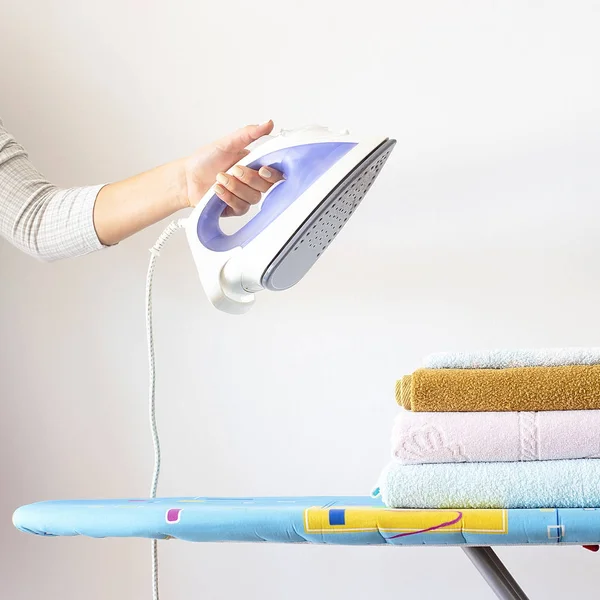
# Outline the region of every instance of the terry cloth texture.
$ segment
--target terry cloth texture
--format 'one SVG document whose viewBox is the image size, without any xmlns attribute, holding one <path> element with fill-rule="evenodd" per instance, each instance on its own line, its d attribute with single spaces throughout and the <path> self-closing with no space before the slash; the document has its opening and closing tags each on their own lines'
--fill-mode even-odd
<svg viewBox="0 0 600 600">
<path fill-rule="evenodd" d="M 396 385 L 396 400 L 404 409 L 420 412 L 451 412 L 542 411 L 600 409 L 600 366 L 574 365 L 559 367 L 532 367 L 505 369 L 420 369 L 398 381 Z"/>
</svg>

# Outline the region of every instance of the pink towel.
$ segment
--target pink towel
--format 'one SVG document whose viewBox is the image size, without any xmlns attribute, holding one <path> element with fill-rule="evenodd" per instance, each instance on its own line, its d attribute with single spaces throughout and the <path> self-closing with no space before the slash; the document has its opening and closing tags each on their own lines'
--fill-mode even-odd
<svg viewBox="0 0 600 600">
<path fill-rule="evenodd" d="M 402 410 L 395 423 L 392 436 L 392 455 L 400 462 L 406 464 L 464 462 L 502 462 L 590 458 L 600 458 L 600 410 L 525 412 L 475 412 L 453 413 L 414 412 Z"/>
</svg>

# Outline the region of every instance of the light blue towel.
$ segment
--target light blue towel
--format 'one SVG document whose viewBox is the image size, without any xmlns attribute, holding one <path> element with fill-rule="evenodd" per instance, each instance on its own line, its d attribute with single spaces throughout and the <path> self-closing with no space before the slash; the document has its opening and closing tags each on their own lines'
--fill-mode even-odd
<svg viewBox="0 0 600 600">
<path fill-rule="evenodd" d="M 381 476 L 378 491 L 387 507 L 397 508 L 600 508 L 600 459 L 575 459 L 525 462 L 471 463 L 404 465 L 394 461 L 385 468 Z"/>
<path fill-rule="evenodd" d="M 503 349 L 475 352 L 448 352 L 432 354 L 424 360 L 424 367 L 432 369 L 496 369 L 544 366 L 548 367 L 578 365 L 600 365 L 600 347 L 584 348 L 573 348 L 501 350 Z"/>
</svg>

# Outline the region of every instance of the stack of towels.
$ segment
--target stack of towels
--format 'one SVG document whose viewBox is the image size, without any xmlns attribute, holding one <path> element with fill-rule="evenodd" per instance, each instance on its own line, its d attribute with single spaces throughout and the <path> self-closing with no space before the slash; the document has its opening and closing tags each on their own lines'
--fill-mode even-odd
<svg viewBox="0 0 600 600">
<path fill-rule="evenodd" d="M 375 495 L 380 494 L 384 503 L 392 508 L 539 508 L 600 507 L 600 420 L 600 348 L 575 349 L 527 350 L 435 354 L 425 360 L 424 367 L 396 382 L 396 398 L 402 408 L 394 426 L 392 439 L 393 460 L 383 471 Z"/>
</svg>

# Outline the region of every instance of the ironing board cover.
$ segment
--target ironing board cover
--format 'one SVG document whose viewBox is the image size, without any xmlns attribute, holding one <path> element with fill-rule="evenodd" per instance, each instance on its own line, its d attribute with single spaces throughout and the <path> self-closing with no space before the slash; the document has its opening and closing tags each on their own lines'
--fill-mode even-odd
<svg viewBox="0 0 600 600">
<path fill-rule="evenodd" d="M 367 497 L 312 497 L 222 498 L 183 497 L 178 498 L 48 501 L 18 508 L 13 517 L 14 526 L 25 532 L 46 536 L 133 537 L 182 540 L 200 542 L 262 542 L 355 545 L 508 545 L 537 544 L 588 544 L 600 542 L 600 509 L 521 509 L 409 510 L 387 509 L 380 500 Z"/>
</svg>

